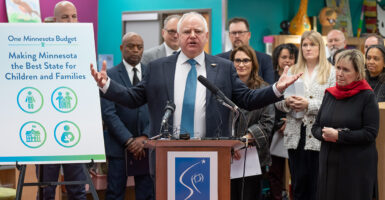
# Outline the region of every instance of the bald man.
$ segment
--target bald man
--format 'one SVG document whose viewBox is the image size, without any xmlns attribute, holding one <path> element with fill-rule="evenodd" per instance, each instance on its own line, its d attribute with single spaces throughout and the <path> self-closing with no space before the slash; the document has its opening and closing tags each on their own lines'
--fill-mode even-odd
<svg viewBox="0 0 385 200">
<path fill-rule="evenodd" d="M 377 34 L 369 34 L 366 38 L 364 44 L 364 54 L 366 54 L 368 48 L 373 45 L 380 45 L 384 46 L 384 41 L 383 37 Z"/>
<path fill-rule="evenodd" d="M 54 182 L 58 181 L 59 174 L 61 166 L 63 169 L 64 177 L 64 181 L 82 181 L 87 180 L 83 170 L 82 164 L 48 164 L 46 165 L 40 165 L 40 171 L 38 176 L 41 181 L 48 182 Z M 55 5 L 54 12 L 54 22 L 71 23 L 77 23 L 77 13 L 76 8 L 72 2 L 66 1 L 60 1 Z M 86 200 L 86 195 L 85 184 L 81 185 L 66 185 L 67 199 L 76 200 Z M 39 198 L 38 194 L 37 199 L 51 200 L 55 199 L 55 195 L 56 185 L 49 185 L 51 186 L 42 187 L 41 192 L 42 198 Z"/>
<path fill-rule="evenodd" d="M 329 62 L 334 65 L 334 62 L 333 57 L 335 52 L 340 49 L 344 49 L 346 45 L 346 43 L 345 36 L 343 32 L 339 30 L 334 29 L 330 31 L 327 36 L 327 46 L 329 50 L 330 54 L 330 56 L 328 59 Z"/>
<path fill-rule="evenodd" d="M 150 200 L 154 199 L 154 195 L 153 182 L 149 174 L 149 170 L 148 156 L 146 152 L 143 148 L 143 141 L 147 139 L 149 135 L 149 116 L 146 104 L 137 108 L 131 109 L 103 98 L 101 98 L 102 117 L 108 131 L 104 133 L 106 154 L 108 161 L 107 188 L 105 200 L 124 200 L 128 175 L 134 175 L 135 187 L 135 196 L 136 200 Z M 141 81 L 146 71 L 146 66 L 140 62 L 143 54 L 143 40 L 141 36 L 133 32 L 124 34 L 120 48 L 123 59 L 121 63 L 107 71 L 109 77 L 118 83 L 123 85 L 128 88 L 132 88 Z M 126 163 L 130 163 L 128 165 L 126 174 Z"/>
</svg>

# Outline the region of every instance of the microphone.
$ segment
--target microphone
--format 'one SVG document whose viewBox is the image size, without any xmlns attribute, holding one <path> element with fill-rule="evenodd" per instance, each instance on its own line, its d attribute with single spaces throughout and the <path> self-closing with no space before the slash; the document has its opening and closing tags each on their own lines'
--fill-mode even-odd
<svg viewBox="0 0 385 200">
<path fill-rule="evenodd" d="M 216 95 L 218 100 L 222 103 L 221 101 L 222 101 L 227 104 L 231 106 L 234 110 L 238 110 L 239 109 L 237 105 L 225 96 L 223 92 L 217 88 L 217 87 L 208 81 L 204 76 L 200 75 L 198 78 L 198 81 L 202 84 L 208 89 L 215 95 Z"/>
<path fill-rule="evenodd" d="M 163 116 L 161 123 L 161 127 L 163 127 L 167 122 L 171 115 L 174 113 L 176 105 L 175 107 L 175 104 L 172 102 L 174 101 L 167 101 L 167 104 L 165 108 L 164 107 L 165 114 Z"/>
</svg>

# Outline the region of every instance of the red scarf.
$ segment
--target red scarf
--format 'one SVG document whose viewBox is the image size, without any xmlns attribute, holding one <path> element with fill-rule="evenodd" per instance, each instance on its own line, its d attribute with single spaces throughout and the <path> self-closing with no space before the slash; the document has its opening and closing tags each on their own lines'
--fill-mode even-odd
<svg viewBox="0 0 385 200">
<path fill-rule="evenodd" d="M 361 91 L 362 90 L 373 90 L 367 82 L 366 80 L 362 80 L 358 81 L 354 81 L 351 83 L 345 86 L 339 86 L 336 82 L 336 86 L 328 88 L 325 91 L 329 92 L 332 95 L 337 99 L 342 99 L 350 97 L 355 95 Z"/>
</svg>

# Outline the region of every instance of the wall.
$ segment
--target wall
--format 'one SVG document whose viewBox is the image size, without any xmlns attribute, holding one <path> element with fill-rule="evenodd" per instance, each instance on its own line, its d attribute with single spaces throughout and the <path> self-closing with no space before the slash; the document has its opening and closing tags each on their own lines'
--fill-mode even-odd
<svg viewBox="0 0 385 200">
<path fill-rule="evenodd" d="M 259 51 L 264 51 L 265 47 L 263 41 L 263 36 L 279 34 L 281 30 L 280 25 L 281 21 L 286 20 L 290 21 L 294 17 L 298 10 L 300 0 L 270 0 L 266 1 L 238 0 L 228 0 L 228 19 L 235 17 L 244 17 L 248 19 L 250 24 L 250 28 L 252 35 L 252 39 L 249 44 Z M 349 0 L 352 20 L 353 31 L 355 36 L 358 27 L 362 3 L 362 0 Z M 307 12 L 308 16 L 318 16 L 320 10 L 326 5 L 324 1 L 308 0 L 308 8 Z M 318 29 L 320 32 L 320 27 Z M 317 21 L 318 25 L 319 21 Z"/>
<path fill-rule="evenodd" d="M 121 20 L 122 12 L 129 11 L 148 11 L 165 10 L 188 9 L 196 9 L 211 8 L 212 20 L 212 31 L 211 35 L 212 47 L 212 53 L 217 54 L 221 52 L 222 43 L 221 32 L 222 0 L 145 0 L 115 0 L 111 1 L 107 0 L 99 0 L 99 12 L 98 53 L 101 54 L 114 54 L 114 63 L 115 65 L 121 62 L 121 53 L 118 46 L 121 44 L 122 30 L 122 24 Z"/>
<path fill-rule="evenodd" d="M 95 38 L 97 38 L 98 14 L 98 0 L 67 0 L 73 2 L 76 7 L 77 7 L 78 17 L 79 22 L 88 22 L 93 23 L 94 27 Z M 59 0 L 40 0 L 40 8 L 41 12 L 42 20 L 46 17 L 51 16 L 53 16 L 54 7 Z M 8 22 L 6 11 L 5 0 L 0 0 L 0 23 L 3 22 Z"/>
</svg>

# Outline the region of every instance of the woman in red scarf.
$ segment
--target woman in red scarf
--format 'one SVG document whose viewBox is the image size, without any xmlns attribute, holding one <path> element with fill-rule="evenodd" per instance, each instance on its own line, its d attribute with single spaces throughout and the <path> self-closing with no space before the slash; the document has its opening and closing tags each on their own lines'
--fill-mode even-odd
<svg viewBox="0 0 385 200">
<path fill-rule="evenodd" d="M 371 88 L 365 79 L 364 56 L 357 50 L 346 50 L 338 55 L 336 67 L 336 86 L 327 89 L 315 123 L 312 128 L 312 134 L 318 139 L 322 141 L 319 157 L 319 168 L 317 198 L 319 200 L 339 200 L 343 199 L 358 200 L 378 198 L 377 187 L 377 153 L 375 141 L 378 132 L 379 124 L 379 111 L 375 96 Z"/>
</svg>

